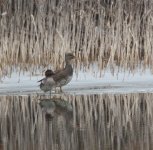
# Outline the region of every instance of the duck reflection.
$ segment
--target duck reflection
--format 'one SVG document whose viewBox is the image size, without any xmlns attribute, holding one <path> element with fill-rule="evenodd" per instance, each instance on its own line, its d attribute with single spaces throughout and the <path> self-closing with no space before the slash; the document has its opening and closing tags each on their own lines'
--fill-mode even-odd
<svg viewBox="0 0 153 150">
<path fill-rule="evenodd" d="M 72 128 L 73 126 L 73 111 L 72 104 L 62 98 L 59 98 L 55 97 L 51 99 L 41 99 L 39 103 L 40 107 L 41 107 L 42 111 L 44 114 L 47 121 L 54 121 L 58 119 L 58 118 L 62 118 L 65 119 L 65 124 L 66 124 L 68 128 Z"/>
</svg>

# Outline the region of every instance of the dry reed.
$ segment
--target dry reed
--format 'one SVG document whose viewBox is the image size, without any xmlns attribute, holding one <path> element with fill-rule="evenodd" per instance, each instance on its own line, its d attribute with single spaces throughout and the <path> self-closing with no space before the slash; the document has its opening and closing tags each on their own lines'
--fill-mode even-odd
<svg viewBox="0 0 153 150">
<path fill-rule="evenodd" d="M 8 73 L 11 73 L 14 68 L 18 67 L 20 70 L 33 72 L 41 67 L 47 67 L 51 65 L 54 68 L 60 67 L 60 65 L 63 61 L 65 52 L 70 51 L 75 53 L 79 60 L 76 64 L 76 70 L 80 70 L 82 67 L 85 71 L 89 69 L 91 64 L 96 63 L 98 66 L 100 71 L 103 71 L 107 66 L 111 67 L 113 71 L 117 65 L 121 69 L 133 71 L 138 67 L 144 69 L 148 68 L 152 70 L 153 62 L 152 56 L 153 54 L 153 11 L 152 13 L 153 5 L 153 0 L 141 0 L 137 1 L 133 0 L 85 0 L 81 1 L 69 0 L 12 0 L 7 1 L 0 0 L 0 76 L 3 76 Z"/>
</svg>

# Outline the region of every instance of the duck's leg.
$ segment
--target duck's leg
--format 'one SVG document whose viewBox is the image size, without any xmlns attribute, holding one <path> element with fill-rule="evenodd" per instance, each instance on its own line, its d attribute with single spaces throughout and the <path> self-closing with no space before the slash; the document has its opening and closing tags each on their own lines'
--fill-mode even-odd
<svg viewBox="0 0 153 150">
<path fill-rule="evenodd" d="M 62 87 L 60 85 L 60 92 L 63 93 Z"/>
<path fill-rule="evenodd" d="M 55 86 L 55 88 L 55 95 L 57 91 L 56 88 Z"/>
<path fill-rule="evenodd" d="M 51 89 L 50 91 L 50 100 L 51 98 Z"/>
</svg>

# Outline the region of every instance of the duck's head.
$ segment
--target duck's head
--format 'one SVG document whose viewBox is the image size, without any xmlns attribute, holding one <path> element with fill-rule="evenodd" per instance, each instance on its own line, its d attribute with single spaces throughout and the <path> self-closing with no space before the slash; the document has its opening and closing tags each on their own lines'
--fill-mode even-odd
<svg viewBox="0 0 153 150">
<path fill-rule="evenodd" d="M 48 69 L 45 73 L 46 78 L 47 77 L 50 77 L 55 74 L 54 73 L 52 70 Z"/>
<path fill-rule="evenodd" d="M 69 61 L 76 58 L 75 57 L 73 54 L 73 53 L 66 53 L 65 56 L 65 61 Z"/>
</svg>

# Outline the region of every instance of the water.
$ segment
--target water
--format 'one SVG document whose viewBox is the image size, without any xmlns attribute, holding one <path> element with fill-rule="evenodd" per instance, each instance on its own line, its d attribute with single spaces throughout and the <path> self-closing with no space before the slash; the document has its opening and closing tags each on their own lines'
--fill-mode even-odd
<svg viewBox="0 0 153 150">
<path fill-rule="evenodd" d="M 57 98 L 54 97 L 51 101 L 46 98 L 41 98 L 37 95 L 13 96 L 0 96 L 0 150 L 149 150 L 153 149 L 153 100 L 152 102 L 153 94 L 151 93 L 142 93 L 140 94 L 137 93 L 133 94 L 118 94 L 86 95 L 68 95 Z"/>
</svg>

